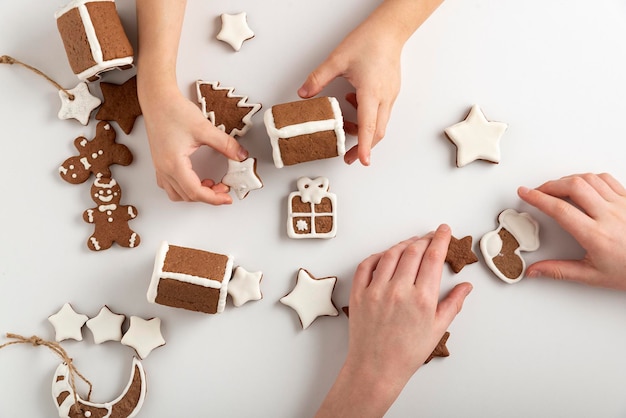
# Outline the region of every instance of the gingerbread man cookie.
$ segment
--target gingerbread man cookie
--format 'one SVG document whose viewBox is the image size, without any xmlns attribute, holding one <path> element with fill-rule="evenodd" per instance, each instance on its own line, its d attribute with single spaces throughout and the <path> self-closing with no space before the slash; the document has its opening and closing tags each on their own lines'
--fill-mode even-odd
<svg viewBox="0 0 626 418">
<path fill-rule="evenodd" d="M 59 175 L 66 181 L 73 184 L 77 184 L 85 182 L 93 172 L 98 177 L 111 177 L 110 165 L 115 164 L 126 166 L 130 164 L 133 160 L 133 156 L 130 150 L 124 145 L 115 142 L 116 134 L 112 126 L 107 121 L 102 121 L 97 124 L 96 135 L 92 140 L 88 140 L 82 136 L 75 139 L 74 144 L 79 153 L 79 156 L 73 156 L 65 160 L 59 168 Z"/>
<path fill-rule="evenodd" d="M 87 245 L 90 250 L 97 251 L 108 249 L 115 242 L 124 247 L 132 248 L 138 246 L 140 242 L 140 236 L 128 226 L 128 221 L 137 217 L 137 209 L 131 205 L 120 205 L 122 193 L 121 188 L 114 179 L 102 177 L 97 177 L 91 188 L 91 194 L 92 200 L 99 206 L 86 210 L 83 214 L 83 219 L 87 222 L 93 224 L 95 228 L 94 232 L 88 240 Z"/>
</svg>

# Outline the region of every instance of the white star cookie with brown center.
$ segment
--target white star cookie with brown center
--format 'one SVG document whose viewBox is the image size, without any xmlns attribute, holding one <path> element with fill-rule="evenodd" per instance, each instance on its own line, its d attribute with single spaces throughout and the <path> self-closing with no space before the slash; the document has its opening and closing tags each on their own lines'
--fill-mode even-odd
<svg viewBox="0 0 626 418">
<path fill-rule="evenodd" d="M 247 20 L 247 14 L 244 12 L 237 14 L 221 14 L 222 25 L 221 29 L 216 38 L 227 43 L 236 51 L 239 51 L 244 41 L 253 38 L 255 35 L 248 25 Z"/>
</svg>

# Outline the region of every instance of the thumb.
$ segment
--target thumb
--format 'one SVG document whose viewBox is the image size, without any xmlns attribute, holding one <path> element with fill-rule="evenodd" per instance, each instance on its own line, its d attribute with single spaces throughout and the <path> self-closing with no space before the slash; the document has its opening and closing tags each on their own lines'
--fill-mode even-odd
<svg viewBox="0 0 626 418">
<path fill-rule="evenodd" d="M 309 75 L 302 86 L 298 89 L 298 95 L 302 98 L 310 98 L 320 93 L 324 87 L 325 87 L 335 78 L 341 74 L 340 68 L 329 59 L 328 59 L 312 72 Z"/>
<path fill-rule="evenodd" d="M 528 267 L 526 271 L 526 276 L 531 278 L 538 277 L 545 277 L 557 280 L 574 281 L 584 283 L 590 283 L 593 278 L 596 274 L 596 270 L 588 263 L 582 260 L 544 260 L 533 264 Z"/>
<path fill-rule="evenodd" d="M 211 129 L 207 129 L 198 139 L 201 144 L 206 145 L 221 153 L 231 160 L 242 161 L 248 157 L 248 151 L 240 145 L 238 141 L 232 136 L 227 134 L 223 131 L 211 125 Z"/>
<path fill-rule="evenodd" d="M 467 282 L 461 283 L 455 286 L 443 300 L 438 304 L 437 311 L 437 321 L 442 330 L 440 334 L 443 334 L 450 324 L 461 310 L 466 297 L 467 297 L 473 288 L 471 284 Z"/>
</svg>

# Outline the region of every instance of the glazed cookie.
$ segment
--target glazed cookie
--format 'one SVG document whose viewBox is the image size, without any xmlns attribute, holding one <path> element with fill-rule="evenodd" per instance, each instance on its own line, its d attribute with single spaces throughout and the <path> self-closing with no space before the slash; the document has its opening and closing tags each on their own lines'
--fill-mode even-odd
<svg viewBox="0 0 626 418">
<path fill-rule="evenodd" d="M 94 225 L 94 232 L 88 240 L 87 245 L 90 250 L 97 251 L 108 249 L 115 242 L 124 247 L 132 248 L 140 245 L 140 238 L 138 234 L 129 228 L 128 221 L 134 219 L 137 215 L 137 209 L 133 206 L 120 205 L 122 194 L 121 189 L 115 179 L 98 177 L 94 182 L 91 188 L 91 194 L 92 200 L 99 206 L 86 210 L 83 214 L 84 221 Z"/>
<path fill-rule="evenodd" d="M 485 234 L 480 240 L 480 248 L 486 263 L 496 276 L 507 283 L 515 283 L 523 278 L 526 267 L 525 262 L 520 253 L 522 251 L 536 251 L 539 247 L 539 224 L 527 213 L 519 213 L 512 209 L 505 209 L 498 217 L 499 224 L 498 228 Z"/>
<path fill-rule="evenodd" d="M 157 317 L 146 320 L 136 316 L 131 316 L 129 328 L 123 336 L 120 342 L 124 345 L 128 346 L 134 349 L 141 359 L 145 359 L 153 350 L 166 344 L 161 332 L 161 320 Z"/>
<path fill-rule="evenodd" d="M 102 105 L 95 117 L 97 120 L 112 121 L 116 121 L 120 127 L 127 135 L 131 133 L 136 120 L 142 113 L 137 94 L 137 83 L 136 76 L 133 76 L 121 85 L 111 83 L 101 82 L 100 85 L 104 100 Z"/>
<path fill-rule="evenodd" d="M 234 306 L 239 307 L 248 302 L 262 299 L 262 293 L 260 289 L 260 284 L 263 277 L 263 273 L 259 271 L 255 272 L 249 272 L 239 265 L 234 271 L 233 277 L 231 279 L 228 286 L 228 295 L 231 296 Z"/>
<path fill-rule="evenodd" d="M 221 17 L 222 26 L 220 31 L 216 37 L 219 40 L 227 43 L 236 51 L 240 50 L 244 41 L 252 39 L 255 35 L 248 25 L 247 20 L 247 14 L 244 12 L 237 14 L 222 14 Z"/>
<path fill-rule="evenodd" d="M 132 369 L 128 383 L 122 393 L 113 401 L 101 403 L 96 403 L 84 400 L 75 392 L 74 376 L 67 363 L 63 363 L 58 366 L 52 380 L 52 397 L 58 410 L 58 416 L 64 418 L 100 417 L 131 418 L 137 415 L 144 403 L 147 388 L 145 372 L 142 363 L 133 357 Z M 78 408 L 74 408 L 77 404 Z"/>
<path fill-rule="evenodd" d="M 321 97 L 276 105 L 265 112 L 264 121 L 273 151 L 273 158 L 275 166 L 279 168 L 304 162 L 341 156 L 345 154 L 345 133 L 343 127 L 343 116 L 337 100 L 333 97 Z"/>
<path fill-rule="evenodd" d="M 445 129 L 445 133 L 453 144 L 457 147 L 457 157 L 456 161 L 457 167 L 462 167 L 476 160 L 483 160 L 498 164 L 500 161 L 500 140 L 508 125 L 504 123 L 488 121 L 478 105 L 474 105 L 465 120 Z"/>
<path fill-rule="evenodd" d="M 233 189 L 240 200 L 245 198 L 249 193 L 250 191 L 260 189 L 264 186 L 257 173 L 256 168 L 257 164 L 255 158 L 248 158 L 242 162 L 228 159 L 228 171 L 222 179 L 221 182 Z"/>
<path fill-rule="evenodd" d="M 116 134 L 111 125 L 107 122 L 102 121 L 97 124 L 95 136 L 91 141 L 82 136 L 75 139 L 74 144 L 80 155 L 71 157 L 64 161 L 59 169 L 59 173 L 62 179 L 70 183 L 75 184 L 83 183 L 89 178 L 92 172 L 97 177 L 111 177 L 110 165 L 117 164 L 124 166 L 131 164 L 133 160 L 133 156 L 130 150 L 124 145 L 115 142 Z"/>
<path fill-rule="evenodd" d="M 61 102 L 61 107 L 58 113 L 58 117 L 62 120 L 69 119 L 75 119 L 83 125 L 87 125 L 92 113 L 102 102 L 99 98 L 91 94 L 87 85 L 85 82 L 81 82 L 74 88 L 66 91 L 62 90 L 59 90 L 59 95 Z"/>
<path fill-rule="evenodd" d="M 294 309 L 298 315 L 303 329 L 308 328 L 315 319 L 320 316 L 337 316 L 338 312 L 332 301 L 332 294 L 337 281 L 337 277 L 317 278 L 313 276 L 306 270 L 301 268 L 298 272 L 296 285 L 289 294 L 280 299 L 280 302 Z"/>
<path fill-rule="evenodd" d="M 86 326 L 91 330 L 94 339 L 94 343 L 99 344 L 108 341 L 120 341 L 122 337 L 122 325 L 126 317 L 122 314 L 113 313 L 107 306 L 103 306 L 96 317 L 90 319 L 86 322 Z"/>
<path fill-rule="evenodd" d="M 101 73 L 114 69 L 127 69 L 132 67 L 133 59 L 133 49 L 124 30 L 113 0 L 72 0 L 55 13 L 58 30 L 62 39 L 70 66 L 79 79 L 86 81 L 94 81 L 99 79 Z"/>
<path fill-rule="evenodd" d="M 336 218 L 337 203 L 335 194 L 329 192 L 329 183 L 328 179 L 324 177 L 320 177 L 313 179 L 306 177 L 300 177 L 297 182 L 298 191 L 290 193 L 288 200 L 288 209 L 287 232 L 288 236 L 295 239 L 310 238 L 331 238 L 336 236 L 337 223 Z"/>
<path fill-rule="evenodd" d="M 196 83 L 197 98 L 204 116 L 215 126 L 221 130 L 232 136 L 242 136 L 252 127 L 252 118 L 261 108 L 262 104 L 256 104 L 248 103 L 248 96 L 234 95 L 234 88 L 230 87 L 220 87 L 218 82 L 210 82 L 199 80 Z"/>
<path fill-rule="evenodd" d="M 69 303 L 65 303 L 61 309 L 56 313 L 48 317 L 49 322 L 52 324 L 55 330 L 55 340 L 58 342 L 68 339 L 73 339 L 77 341 L 82 341 L 82 328 L 89 318 L 85 315 L 76 313 Z"/>
<path fill-rule="evenodd" d="M 151 280 L 147 294 L 148 302 L 194 311 L 213 314 L 223 312 L 226 302 L 229 282 L 231 278 L 233 266 L 233 257 L 202 250 L 171 245 L 166 242 L 162 242 L 157 252 Z"/>
</svg>

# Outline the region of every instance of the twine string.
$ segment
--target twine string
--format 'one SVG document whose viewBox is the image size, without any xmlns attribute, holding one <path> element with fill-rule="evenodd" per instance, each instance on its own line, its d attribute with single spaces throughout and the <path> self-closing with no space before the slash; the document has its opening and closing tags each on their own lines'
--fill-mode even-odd
<svg viewBox="0 0 626 418">
<path fill-rule="evenodd" d="M 79 410 L 78 398 L 75 381 L 75 376 L 77 376 L 87 384 L 89 388 L 88 394 L 86 400 L 89 401 L 92 391 L 92 383 L 82 375 L 73 364 L 72 360 L 64 349 L 59 343 L 45 340 L 37 336 L 32 336 L 27 338 L 17 334 L 7 333 L 6 338 L 14 340 L 0 345 L 0 349 L 13 345 L 20 344 L 30 344 L 34 346 L 45 346 L 55 353 L 68 365 L 69 373 L 69 380 L 70 386 L 73 392 L 74 402 L 73 408 L 78 412 Z"/>
<path fill-rule="evenodd" d="M 69 99 L 73 101 L 76 97 L 68 91 L 47 75 L 38 69 L 20 61 L 12 57 L 7 55 L 2 55 L 4 56 L 0 56 L 0 64 L 8 64 L 10 65 L 17 64 L 22 66 L 43 77 L 51 83 L 58 89 L 62 91 L 67 95 Z"/>
</svg>

